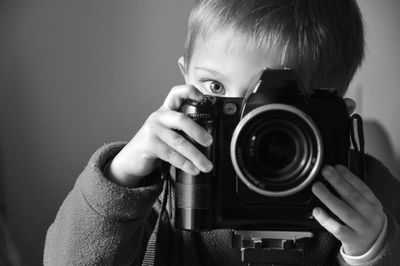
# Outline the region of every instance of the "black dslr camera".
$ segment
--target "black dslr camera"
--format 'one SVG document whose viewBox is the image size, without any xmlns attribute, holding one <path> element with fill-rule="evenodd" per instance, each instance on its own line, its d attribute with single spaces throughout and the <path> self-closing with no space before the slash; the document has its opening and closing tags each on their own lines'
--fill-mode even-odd
<svg viewBox="0 0 400 266">
<path fill-rule="evenodd" d="M 349 151 L 350 118 L 344 100 L 335 91 L 327 89 L 314 90 L 310 95 L 306 93 L 300 81 L 293 71 L 286 69 L 276 70 L 265 69 L 256 86 L 248 92 L 244 98 L 222 97 L 207 96 L 202 102 L 187 101 L 180 110 L 208 130 L 214 138 L 214 143 L 208 148 L 195 144 L 214 163 L 214 169 L 209 173 L 200 173 L 197 177 L 176 169 L 175 226 L 182 230 L 201 231 L 223 228 L 239 230 L 275 230 L 298 231 L 322 229 L 312 216 L 312 209 L 323 204 L 311 193 L 311 186 L 317 180 L 323 180 L 320 169 L 324 164 L 337 164 L 348 165 Z"/>
</svg>

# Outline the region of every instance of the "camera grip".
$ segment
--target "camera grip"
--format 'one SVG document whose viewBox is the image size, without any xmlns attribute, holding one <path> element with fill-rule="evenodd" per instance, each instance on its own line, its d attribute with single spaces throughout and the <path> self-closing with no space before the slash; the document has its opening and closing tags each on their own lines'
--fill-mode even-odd
<svg viewBox="0 0 400 266">
<path fill-rule="evenodd" d="M 201 173 L 197 175 L 191 175 L 177 168 L 176 174 L 175 193 L 175 204 L 176 208 L 175 213 L 175 227 L 180 229 L 194 231 L 204 231 L 213 229 L 212 216 L 213 183 L 212 172 L 208 173 Z M 212 160 L 212 147 L 204 147 L 189 139 L 193 144 L 211 160 Z"/>
<path fill-rule="evenodd" d="M 175 212 L 175 227 L 183 230 L 200 231 L 210 230 L 213 228 L 212 217 L 213 207 L 212 209 L 213 191 L 213 170 L 209 173 L 201 173 L 195 176 L 187 173 L 181 170 L 177 169 L 176 176 L 175 193 L 176 191 L 175 202 L 176 209 Z M 199 103 L 189 101 L 181 107 L 181 111 L 207 130 L 214 138 L 214 120 L 213 109 L 209 108 L 212 103 L 207 97 L 203 102 Z M 203 146 L 183 132 L 179 132 L 186 138 L 214 164 L 213 148 L 214 144 L 208 147 Z"/>
</svg>

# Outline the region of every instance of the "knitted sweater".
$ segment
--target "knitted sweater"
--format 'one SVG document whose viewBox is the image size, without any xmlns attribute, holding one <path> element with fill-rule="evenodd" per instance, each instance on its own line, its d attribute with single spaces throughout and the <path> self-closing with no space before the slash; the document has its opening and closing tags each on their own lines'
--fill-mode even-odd
<svg viewBox="0 0 400 266">
<path fill-rule="evenodd" d="M 147 182 L 145 186 L 137 188 L 126 188 L 113 183 L 104 176 L 103 169 L 122 148 L 125 143 L 114 143 L 102 146 L 91 158 L 87 166 L 78 178 L 74 187 L 63 202 L 53 223 L 47 233 L 44 254 L 44 265 L 141 265 L 146 251 L 148 240 L 153 231 L 161 205 L 162 184 L 160 180 L 160 173 L 157 169 L 146 178 Z M 174 191 L 172 187 L 168 197 L 166 211 L 162 217 L 157 236 L 157 251 L 154 265 L 241 265 L 240 250 L 230 247 L 230 230 L 222 229 L 199 233 L 194 233 L 176 230 L 173 225 L 174 219 Z M 384 246 L 373 260 L 364 265 L 400 265 L 400 184 L 380 162 L 369 156 L 365 157 L 367 177 L 366 182 L 383 204 L 388 220 L 387 234 Z M 305 265 L 338 265 L 337 256 L 340 244 L 330 233 L 322 232 L 309 239 L 305 239 Z"/>
</svg>

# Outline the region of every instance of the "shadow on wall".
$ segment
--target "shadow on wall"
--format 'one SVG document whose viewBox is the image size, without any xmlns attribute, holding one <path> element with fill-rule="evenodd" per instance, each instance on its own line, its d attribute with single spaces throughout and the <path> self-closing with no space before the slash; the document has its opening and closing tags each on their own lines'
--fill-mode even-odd
<svg viewBox="0 0 400 266">
<path fill-rule="evenodd" d="M 368 120 L 364 121 L 365 148 L 365 152 L 375 157 L 384 163 L 386 167 L 390 169 L 391 173 L 400 181 L 400 155 L 397 155 L 389 136 L 388 132 L 385 128 L 379 121 L 375 120 Z"/>
<path fill-rule="evenodd" d="M 1 140 L 0 142 L 0 216 L 4 216 L 5 214 L 5 183 L 3 174 L 3 158 Z"/>
<path fill-rule="evenodd" d="M 18 266 L 23 265 L 19 252 L 15 245 L 10 233 L 6 217 L 5 198 L 5 189 L 3 171 L 2 165 L 3 159 L 2 161 L 2 156 L 1 141 L 0 143 L 0 265 Z"/>
</svg>

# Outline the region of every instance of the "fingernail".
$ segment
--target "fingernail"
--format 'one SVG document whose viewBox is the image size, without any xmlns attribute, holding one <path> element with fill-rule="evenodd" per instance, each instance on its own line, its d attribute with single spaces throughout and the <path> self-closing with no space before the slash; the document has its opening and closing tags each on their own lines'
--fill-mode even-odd
<svg viewBox="0 0 400 266">
<path fill-rule="evenodd" d="M 347 169 L 345 166 L 339 164 L 335 166 L 336 170 L 341 173 L 345 172 Z"/>
<path fill-rule="evenodd" d="M 210 172 L 213 168 L 213 164 L 211 162 L 207 162 L 205 166 L 205 168 L 206 172 Z"/>
<path fill-rule="evenodd" d="M 318 216 L 320 213 L 320 209 L 319 208 L 315 208 L 313 211 L 313 215 L 316 216 Z"/>
<path fill-rule="evenodd" d="M 317 193 L 321 190 L 321 185 L 323 185 L 319 182 L 316 182 L 312 187 L 312 192 L 314 193 L 318 192 Z"/>
<path fill-rule="evenodd" d="M 206 135 L 206 146 L 210 146 L 213 142 L 213 139 L 211 135 Z"/>
<path fill-rule="evenodd" d="M 193 166 L 192 170 L 191 168 L 192 174 L 192 175 L 196 175 L 195 176 L 199 174 L 200 174 L 200 170 L 197 168 Z"/>
</svg>

